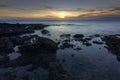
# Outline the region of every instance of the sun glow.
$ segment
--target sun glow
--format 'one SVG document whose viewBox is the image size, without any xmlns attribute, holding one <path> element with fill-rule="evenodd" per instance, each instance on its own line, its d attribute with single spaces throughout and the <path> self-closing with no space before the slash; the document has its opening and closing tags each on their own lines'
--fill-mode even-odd
<svg viewBox="0 0 120 80">
<path fill-rule="evenodd" d="M 66 12 L 63 11 L 59 13 L 58 16 L 60 18 L 64 18 L 68 16 L 69 14 Z"/>
<path fill-rule="evenodd" d="M 79 15 L 79 14 L 75 12 L 63 11 L 55 11 L 51 12 L 52 16 L 56 17 L 57 18 L 63 19 L 66 18 L 75 17 Z"/>
<path fill-rule="evenodd" d="M 99 16 L 114 15 L 120 15 L 118 13 L 120 12 L 116 11 L 114 12 L 108 11 L 102 11 L 104 10 L 100 11 L 102 10 L 98 11 L 100 10 L 96 11 L 98 10 L 94 11 L 78 11 L 80 12 L 76 11 L 61 11 L 55 10 L 51 11 L 53 10 L 49 11 L 31 11 L 31 13 L 29 13 L 30 11 L 24 13 L 24 12 L 12 10 L 2 10 L 1 8 L 0 13 L 0 17 L 7 18 L 5 17 L 12 18 L 26 18 L 41 19 L 68 19 L 77 18 L 92 17 Z"/>
</svg>

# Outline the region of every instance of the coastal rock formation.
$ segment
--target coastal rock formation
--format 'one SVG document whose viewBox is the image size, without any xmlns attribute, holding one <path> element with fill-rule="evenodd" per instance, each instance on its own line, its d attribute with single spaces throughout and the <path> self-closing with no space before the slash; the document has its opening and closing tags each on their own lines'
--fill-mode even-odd
<svg viewBox="0 0 120 80">
<path fill-rule="evenodd" d="M 9 24 L 3 23 L 5 24 L 0 24 L 0 53 L 2 53 L 2 55 L 0 57 L 0 67 L 3 68 L 3 66 L 6 70 L 6 72 L 4 73 L 0 73 L 0 80 L 15 80 L 19 79 L 21 80 L 25 79 L 26 80 L 31 78 L 31 74 L 36 74 L 36 72 L 40 69 L 38 68 L 42 68 L 47 71 L 48 71 L 48 79 L 46 80 L 72 80 L 65 70 L 64 70 L 62 66 L 56 57 L 57 44 L 52 40 L 48 39 L 49 38 L 40 37 L 37 35 L 30 35 L 30 34 L 26 36 L 27 35 L 18 36 L 21 34 L 28 33 L 30 33 L 26 31 L 34 32 L 34 30 L 38 29 L 42 29 L 48 25 L 44 25 L 30 24 Z M 22 55 L 16 58 L 11 60 L 9 56 L 8 55 L 15 52 L 16 53 L 14 54 L 19 53 Z M 25 72 L 22 72 L 22 76 L 20 75 L 18 75 L 17 69 L 20 68 L 21 66 L 23 70 L 24 69 Z M 44 31 L 43 33 L 48 33 L 48 31 Z M 17 50 L 15 50 L 15 48 L 17 45 Z M 30 67 L 28 68 L 25 67 L 28 66 L 30 65 Z M 8 68 L 10 68 L 10 72 L 9 70 L 7 71 Z M 41 74 L 43 73 L 41 72 L 40 72 Z M 6 53 L 8 54 L 3 54 Z M 38 75 L 40 75 L 39 73 Z"/>
<path fill-rule="evenodd" d="M 62 38 L 66 37 L 64 38 L 70 38 L 71 34 L 63 34 L 59 36 Z"/>
<path fill-rule="evenodd" d="M 92 42 L 95 44 L 99 44 L 100 45 L 104 43 L 102 41 L 98 41 L 96 40 Z"/>
<path fill-rule="evenodd" d="M 0 23 L 0 37 L 3 36 L 14 36 L 27 33 L 33 33 L 34 31 L 35 30 L 42 29 L 48 26 L 49 25 L 37 24 L 12 24 L 4 23 Z"/>
<path fill-rule="evenodd" d="M 51 39 L 43 38 L 43 37 L 38 37 L 38 36 L 36 36 L 32 38 L 36 38 L 36 40 L 33 43 L 30 43 L 30 44 L 24 44 L 24 45 L 22 45 L 19 47 L 20 51 L 24 55 L 24 53 L 26 53 L 27 52 L 28 55 L 29 55 L 29 52 L 38 52 L 39 51 L 40 52 L 40 51 L 56 52 L 57 49 L 57 44 L 54 41 L 50 40 Z M 37 38 L 36 37 L 37 37 Z M 25 55 L 26 55 L 26 54 Z M 34 55 L 35 55 L 35 54 Z"/>
<path fill-rule="evenodd" d="M 105 42 L 107 46 L 106 48 L 112 53 L 116 55 L 117 56 L 117 60 L 120 61 L 120 37 L 117 37 L 117 35 L 108 35 L 110 36 L 105 36 L 103 39 Z"/>
<path fill-rule="evenodd" d="M 115 35 L 108 35 L 110 36 L 105 36 L 105 38 L 103 39 L 108 46 L 107 49 L 111 51 L 111 52 L 115 54 L 120 55 L 120 38 Z"/>
<path fill-rule="evenodd" d="M 75 47 L 74 46 L 74 45 L 67 42 L 63 43 L 60 47 L 60 49 L 71 48 Z"/>
<path fill-rule="evenodd" d="M 42 34 L 49 34 L 50 32 L 49 31 L 44 29 L 44 30 L 41 31 Z"/>
<path fill-rule="evenodd" d="M 14 44 L 12 43 L 8 37 L 3 37 L 1 38 L 0 39 L 0 51 L 3 53 L 9 53 L 13 51 Z"/>
<path fill-rule="evenodd" d="M 72 37 L 75 38 L 83 38 L 85 36 L 82 34 L 76 34 Z"/>
</svg>

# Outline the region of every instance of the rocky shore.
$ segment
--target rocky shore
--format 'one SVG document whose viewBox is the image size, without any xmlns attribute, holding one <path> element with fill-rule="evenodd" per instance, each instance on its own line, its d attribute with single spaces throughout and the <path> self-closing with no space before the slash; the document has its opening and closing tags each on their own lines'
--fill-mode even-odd
<svg viewBox="0 0 120 80">
<path fill-rule="evenodd" d="M 57 48 L 57 43 L 54 42 L 54 41 L 47 38 L 41 37 L 37 35 L 20 36 L 22 34 L 28 33 L 32 33 L 35 31 L 33 30 L 38 30 L 43 29 L 41 33 L 45 34 L 50 33 L 46 30 L 44 30 L 44 28 L 48 26 L 49 25 L 37 24 L 13 24 L 1 23 L 0 26 L 0 55 L 1 53 L 0 62 L 0 68 L 8 68 L 12 67 L 13 68 L 12 71 L 8 72 L 10 71 L 4 73 L 0 73 L 0 80 L 16 80 L 21 75 L 17 75 L 17 71 L 15 69 L 22 66 L 33 65 L 29 68 L 31 69 L 27 69 L 26 73 L 23 73 L 21 79 L 29 80 L 30 76 L 31 75 L 25 75 L 25 74 L 32 73 L 34 70 L 39 68 L 40 67 L 41 67 L 49 72 L 48 76 L 49 78 L 49 80 L 70 80 L 68 75 L 62 67 L 62 66 L 56 58 L 56 55 L 55 55 Z M 22 55 L 17 58 L 12 60 L 9 59 L 11 58 L 7 55 L 11 53 L 19 53 Z M 15 49 L 13 48 L 17 48 L 17 50 Z"/>
<path fill-rule="evenodd" d="M 3 23 L 0 23 L 0 37 L 3 36 L 14 36 L 27 33 L 33 33 L 35 29 L 36 30 L 43 29 L 44 28 L 48 26 L 49 25 L 37 24 L 17 24 L 19 23 L 15 24 Z"/>
<path fill-rule="evenodd" d="M 48 41 L 46 40 L 50 41 L 49 40 L 45 38 L 39 37 L 36 35 L 20 37 L 19 35 L 27 33 L 34 33 L 34 31 L 40 29 L 38 30 L 43 29 L 49 25 L 37 24 L 17 24 L 19 23 L 15 24 L 1 23 L 0 24 L 0 51 L 4 53 L 9 53 L 13 52 L 13 47 L 17 46 L 17 45 L 21 46 L 25 45 L 24 46 L 26 45 L 27 47 L 28 44 L 33 46 L 32 43 L 33 41 L 33 44 L 37 44 L 39 43 L 34 43 L 38 37 L 41 42 L 43 40 L 41 39 L 45 39 L 43 41 L 45 40 Z M 20 47 L 21 49 L 23 48 L 21 47 Z"/>
<path fill-rule="evenodd" d="M 106 35 L 106 36 L 98 34 L 91 35 L 87 36 L 83 34 L 73 34 L 75 35 L 69 34 L 63 34 L 59 36 L 61 38 L 58 40 L 56 40 L 56 42 L 48 38 L 34 34 L 29 34 L 30 33 L 34 33 L 36 29 L 37 30 L 41 30 L 41 34 L 43 35 L 50 34 L 50 33 L 51 32 L 46 29 L 45 28 L 50 25 L 38 24 L 16 24 L 0 23 L 0 68 L 6 68 L 4 69 L 11 68 L 12 68 L 11 71 L 7 71 L 3 73 L 0 73 L 0 80 L 16 80 L 16 79 L 21 80 L 30 80 L 30 78 L 31 74 L 35 73 L 34 71 L 39 69 L 41 67 L 46 70 L 48 71 L 48 79 L 46 80 L 73 80 L 72 77 L 72 75 L 70 75 L 66 72 L 61 64 L 57 58 L 56 55 L 57 50 L 63 50 L 67 48 L 69 48 L 78 51 L 82 50 L 82 47 L 90 47 L 96 45 L 102 45 L 104 47 L 103 45 L 106 45 L 105 48 L 109 49 L 107 50 L 109 51 L 117 56 L 117 60 L 120 61 L 120 35 Z M 26 71 L 26 72 L 22 74 L 22 76 L 18 79 L 19 77 L 18 73 L 16 69 L 20 67 L 24 67 L 29 65 L 31 65 Z M 12 53 L 19 53 L 20 55 L 16 58 L 11 60 L 9 56 Z M 28 35 L 20 36 L 24 34 L 28 34 Z M 74 53 L 70 56 L 74 57 Z M 63 59 L 62 62 L 65 62 L 65 59 Z"/>
<path fill-rule="evenodd" d="M 108 35 L 110 36 L 105 36 L 103 39 L 105 42 L 107 46 L 106 48 L 112 53 L 116 55 L 119 62 L 120 60 L 120 35 Z"/>
</svg>

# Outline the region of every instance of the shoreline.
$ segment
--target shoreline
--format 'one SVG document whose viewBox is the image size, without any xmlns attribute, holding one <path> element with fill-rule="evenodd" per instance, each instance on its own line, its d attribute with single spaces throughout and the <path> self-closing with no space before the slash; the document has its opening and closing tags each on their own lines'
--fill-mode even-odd
<svg viewBox="0 0 120 80">
<path fill-rule="evenodd" d="M 0 59 L 0 68 L 6 68 L 12 67 L 16 68 L 21 66 L 25 66 L 31 64 L 32 64 L 32 67 L 30 67 L 30 72 L 31 72 L 40 67 L 41 65 L 44 69 L 49 70 L 49 78 L 53 78 L 52 79 L 61 77 L 61 80 L 73 80 L 70 76 L 64 69 L 63 67 L 57 59 L 56 55 L 56 51 L 59 50 L 72 49 L 76 51 L 78 51 L 82 50 L 82 46 L 90 47 L 96 45 L 106 45 L 104 47 L 117 56 L 117 60 L 120 61 L 120 34 L 103 36 L 104 35 L 99 34 L 95 34 L 87 37 L 83 34 L 76 34 L 72 36 L 70 35 L 72 34 L 63 34 L 59 36 L 60 38 L 61 39 L 56 42 L 48 38 L 43 37 L 36 35 L 29 35 L 20 37 L 20 35 L 22 35 L 28 33 L 34 33 L 35 30 L 41 30 L 41 34 L 45 35 L 50 33 L 51 32 L 43 28 L 49 27 L 49 25 L 41 24 L 14 24 L 0 23 L 0 53 L 2 53 Z M 16 77 L 17 72 L 14 72 L 14 68 L 13 71 L 1 74 L 0 79 L 1 79 L 6 75 L 11 77 L 10 80 L 14 80 Z M 16 53 L 21 54 L 11 60 L 10 61 L 10 56 L 7 56 L 12 53 Z M 75 46 L 78 45 L 73 43 L 76 42 L 81 44 L 81 46 Z M 63 59 L 62 58 L 62 62 L 64 62 L 67 60 Z M 74 57 L 75 55 L 73 54 L 70 56 Z M 8 77 L 5 78 L 8 79 Z M 13 49 L 16 48 L 18 49 Z M 100 47 L 99 49 L 101 49 Z M 23 78 L 22 76 L 21 78 Z M 56 74 L 58 75 L 55 75 Z"/>
</svg>

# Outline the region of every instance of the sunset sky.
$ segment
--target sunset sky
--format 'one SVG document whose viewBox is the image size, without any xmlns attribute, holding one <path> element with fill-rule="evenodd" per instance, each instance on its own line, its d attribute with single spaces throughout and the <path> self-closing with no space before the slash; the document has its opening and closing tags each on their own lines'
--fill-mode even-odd
<svg viewBox="0 0 120 80">
<path fill-rule="evenodd" d="M 0 19 L 18 18 L 29 19 L 71 19 L 88 18 L 100 17 L 109 16 L 120 16 L 120 0 L 0 0 Z"/>
</svg>

